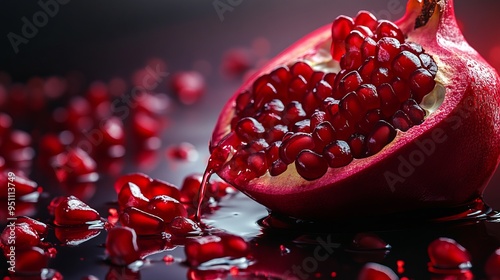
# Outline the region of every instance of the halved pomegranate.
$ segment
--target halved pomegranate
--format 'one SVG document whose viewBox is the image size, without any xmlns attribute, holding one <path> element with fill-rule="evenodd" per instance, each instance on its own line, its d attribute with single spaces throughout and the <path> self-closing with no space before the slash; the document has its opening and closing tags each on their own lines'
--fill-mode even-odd
<svg viewBox="0 0 500 280">
<path fill-rule="evenodd" d="M 211 154 L 207 171 L 213 172 L 274 212 L 300 218 L 324 220 L 387 214 L 428 208 L 453 207 L 467 203 L 480 196 L 499 162 L 500 146 L 500 85 L 498 75 L 464 39 L 457 25 L 452 0 L 409 0 L 406 14 L 395 23 L 378 19 L 363 10 L 354 18 L 339 16 L 332 24 L 318 29 L 288 49 L 247 80 L 225 106 L 218 120 L 210 144 Z"/>
</svg>

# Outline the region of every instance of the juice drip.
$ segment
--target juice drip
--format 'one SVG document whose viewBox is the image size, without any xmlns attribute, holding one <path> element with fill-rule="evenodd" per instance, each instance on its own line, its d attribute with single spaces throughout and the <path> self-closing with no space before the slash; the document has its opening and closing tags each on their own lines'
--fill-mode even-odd
<svg viewBox="0 0 500 280">
<path fill-rule="evenodd" d="M 204 197 L 205 197 L 207 185 L 211 176 L 212 175 L 214 171 L 210 168 L 207 167 L 207 168 L 204 173 L 203 176 L 200 187 L 198 196 L 198 200 L 194 219 L 195 221 L 196 222 L 200 224 L 201 222 L 201 210 Z"/>
</svg>

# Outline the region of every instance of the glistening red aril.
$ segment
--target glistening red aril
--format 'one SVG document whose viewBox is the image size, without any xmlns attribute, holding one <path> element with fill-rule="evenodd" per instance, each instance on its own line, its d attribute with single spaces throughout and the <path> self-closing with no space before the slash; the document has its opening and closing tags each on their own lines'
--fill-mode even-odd
<svg viewBox="0 0 500 280">
<path fill-rule="evenodd" d="M 112 263 L 116 265 L 127 265 L 141 259 L 137 242 L 137 236 L 134 230 L 130 228 L 126 227 L 116 227 L 109 230 L 108 235 L 106 239 L 106 251 Z"/>
<path fill-rule="evenodd" d="M 355 17 L 339 16 L 332 23 L 311 33 L 273 59 L 245 81 L 223 108 L 212 135 L 207 173 L 214 173 L 271 210 L 297 218 L 322 220 L 347 219 L 346 215 L 356 217 L 418 210 L 424 208 L 457 206 L 465 204 L 482 192 L 496 167 L 500 153 L 500 130 L 490 121 L 500 114 L 500 82 L 497 74 L 465 41 L 456 23 L 452 0 L 408 1 L 406 14 L 396 22 L 378 19 L 369 12 L 361 11 Z M 469 166 L 479 166 L 485 162 L 489 166 L 466 180 L 460 180 L 453 174 L 468 173 Z M 418 162 L 410 176 L 401 177 L 399 163 Z M 420 157 L 419 143 L 425 143 L 427 152 L 430 140 L 440 144 L 445 137 L 447 145 L 433 145 L 431 151 Z M 470 108 L 467 119 L 457 116 L 459 108 Z M 460 155 L 457 163 L 444 162 L 448 154 Z M 473 150 L 463 151 L 463 147 L 479 141 Z M 462 120 L 458 129 L 453 120 L 458 117 Z M 480 109 L 486 98 L 489 105 Z"/>
<path fill-rule="evenodd" d="M 205 236 L 193 239 L 188 242 L 185 247 L 185 251 L 188 263 L 193 266 L 197 266 L 203 263 L 213 259 L 225 257 L 237 258 L 246 257 L 248 253 L 248 245 L 241 237 L 227 234 L 223 234 L 221 235 L 215 235 Z"/>
<path fill-rule="evenodd" d="M 74 196 L 70 196 L 65 198 L 59 203 L 55 209 L 54 214 L 55 218 L 53 223 L 59 226 L 83 226 L 91 224 L 99 223 L 101 218 L 98 212 Z"/>
<path fill-rule="evenodd" d="M 428 253 L 430 260 L 430 269 L 434 268 L 437 269 L 465 269 L 471 267 L 470 259 L 471 259 L 470 255 L 466 249 L 455 241 L 455 240 L 447 238 L 439 238 L 431 243 L 428 248 Z"/>
</svg>

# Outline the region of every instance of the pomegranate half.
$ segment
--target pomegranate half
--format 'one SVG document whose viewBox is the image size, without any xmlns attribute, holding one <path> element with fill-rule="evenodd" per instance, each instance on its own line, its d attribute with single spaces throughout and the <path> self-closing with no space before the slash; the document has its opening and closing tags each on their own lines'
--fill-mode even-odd
<svg viewBox="0 0 500 280">
<path fill-rule="evenodd" d="M 406 14 L 395 23 L 376 19 L 370 13 L 362 11 L 354 19 L 340 15 L 334 22 L 313 32 L 286 50 L 243 84 L 222 110 L 211 139 L 211 157 L 207 168 L 275 213 L 309 220 L 334 220 L 460 206 L 479 198 L 499 163 L 500 143 L 500 81 L 497 73 L 465 40 L 456 22 L 452 0 L 409 0 Z"/>
</svg>

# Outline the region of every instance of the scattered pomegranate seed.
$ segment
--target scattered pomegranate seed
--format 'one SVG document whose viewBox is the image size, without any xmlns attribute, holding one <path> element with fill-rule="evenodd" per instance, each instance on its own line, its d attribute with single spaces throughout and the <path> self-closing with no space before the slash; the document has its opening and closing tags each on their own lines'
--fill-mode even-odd
<svg viewBox="0 0 500 280">
<path fill-rule="evenodd" d="M 205 90 L 205 80 L 201 74 L 192 70 L 187 72 L 180 72 L 175 74 L 172 78 L 172 82 L 171 86 L 173 91 L 177 96 L 181 102 L 187 105 L 193 104 L 199 100 L 202 96 Z"/>
<path fill-rule="evenodd" d="M 164 231 L 165 226 L 164 221 L 159 217 L 134 207 L 129 207 L 124 210 L 120 216 L 120 221 L 124 227 L 125 226 L 134 229 L 138 235 L 152 235 L 159 234 Z"/>
<path fill-rule="evenodd" d="M 16 263 L 15 270 L 18 272 L 28 273 L 29 272 L 35 272 L 39 273 L 42 269 L 47 267 L 49 259 L 49 257 L 45 254 L 44 250 L 39 247 L 32 246 L 16 252 Z"/>
<path fill-rule="evenodd" d="M 386 250 L 391 248 L 391 246 L 381 239 L 381 238 L 374 234 L 366 233 L 358 233 L 353 239 L 353 244 L 352 242 L 353 249 L 360 250 Z"/>
<path fill-rule="evenodd" d="M 183 205 L 177 200 L 166 195 L 160 195 L 151 199 L 148 204 L 146 211 L 161 218 L 166 222 L 170 222 L 176 217 L 180 216 L 183 217 L 187 217 L 187 212 Z"/>
<path fill-rule="evenodd" d="M 488 259 L 485 266 L 485 271 L 487 275 L 489 278 L 487 279 L 500 279 L 500 249 L 497 249 Z"/>
<path fill-rule="evenodd" d="M 241 48 L 234 48 L 236 49 L 231 49 L 227 51 L 223 54 L 222 61 L 222 69 L 224 73 L 230 76 L 238 76 L 244 73 L 252 67 L 252 58 L 250 53 L 248 50 Z"/>
<path fill-rule="evenodd" d="M 430 260 L 430 265 L 435 268 L 440 269 L 447 269 L 468 268 L 471 266 L 470 261 L 470 256 L 466 249 L 456 242 L 455 240 L 447 238 L 439 238 L 434 241 L 429 245 L 428 249 L 428 253 Z"/>
<path fill-rule="evenodd" d="M 14 239 L 16 248 L 19 249 L 27 248 L 38 245 L 40 241 L 40 238 L 37 232 L 27 223 L 20 222 L 22 223 L 17 223 L 10 225 L 4 229 L 0 236 L 0 240 L 4 248 L 9 248 L 12 243 Z M 16 233 L 13 235 L 11 234 Z"/>
<path fill-rule="evenodd" d="M 367 263 L 362 269 L 357 279 L 362 280 L 396 280 L 400 278 L 389 268 L 385 266 L 379 264 L 373 263 Z"/>
<path fill-rule="evenodd" d="M 26 223 L 27 224 L 40 236 L 44 236 L 47 232 L 47 225 L 44 223 L 26 216 L 21 216 L 16 218 L 16 224 Z"/>
<path fill-rule="evenodd" d="M 54 223 L 59 226 L 79 226 L 88 225 L 94 223 L 100 222 L 100 217 L 99 213 L 77 198 L 73 196 L 69 196 L 60 202 L 55 209 L 54 216 L 55 216 Z"/>
<path fill-rule="evenodd" d="M 150 200 L 142 194 L 141 190 L 138 186 L 133 183 L 129 182 L 124 185 L 118 195 L 118 202 L 121 208 L 134 207 L 140 208 L 142 209 L 146 207 Z"/>
<path fill-rule="evenodd" d="M 198 153 L 196 149 L 192 144 L 185 142 L 169 147 L 167 151 L 167 155 L 171 158 L 180 160 L 191 161 L 196 161 L 198 158 Z"/>
<path fill-rule="evenodd" d="M 141 190 L 145 190 L 152 180 L 148 175 L 141 173 L 132 173 L 130 174 L 124 175 L 120 177 L 115 181 L 114 188 L 117 194 L 118 193 L 119 193 L 123 186 L 129 182 L 134 184 L 138 186 Z"/>
<path fill-rule="evenodd" d="M 126 227 L 116 227 L 109 230 L 108 235 L 106 241 L 106 251 L 112 263 L 118 265 L 127 265 L 132 263 L 140 259 L 139 250 L 137 243 L 137 237 L 135 232 L 133 229 Z"/>
<path fill-rule="evenodd" d="M 189 218 L 177 216 L 168 225 L 168 227 L 169 231 L 175 235 L 185 236 L 186 235 L 197 235 L 202 232 L 201 231 L 201 230 L 197 224 Z"/>
<path fill-rule="evenodd" d="M 248 244 L 240 237 L 232 235 L 225 235 L 217 236 L 211 235 L 213 236 L 206 236 L 194 239 L 188 242 L 185 247 L 186 258 L 190 265 L 196 266 L 210 260 L 218 258 L 226 257 L 239 258 L 247 256 Z"/>
<path fill-rule="evenodd" d="M 147 187 L 142 189 L 143 192 L 146 197 L 150 199 L 160 195 L 165 195 L 177 200 L 180 200 L 181 194 L 178 188 L 172 184 L 169 183 L 158 179 L 153 179 L 147 186 Z"/>
</svg>

